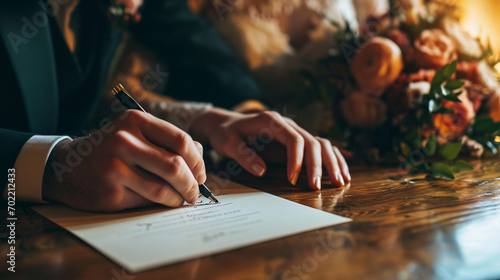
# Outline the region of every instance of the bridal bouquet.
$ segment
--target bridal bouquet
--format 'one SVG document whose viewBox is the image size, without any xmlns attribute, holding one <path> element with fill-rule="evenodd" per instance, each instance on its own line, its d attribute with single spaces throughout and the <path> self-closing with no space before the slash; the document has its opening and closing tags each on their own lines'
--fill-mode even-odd
<svg viewBox="0 0 500 280">
<path fill-rule="evenodd" d="M 348 148 L 356 151 L 371 162 L 397 164 L 401 167 L 410 168 L 410 173 L 423 172 L 432 177 L 454 178 L 454 173 L 473 168 L 465 161 L 455 159 L 460 153 L 474 157 L 480 157 L 486 152 L 497 154 L 497 143 L 500 139 L 500 87 L 497 76 L 492 66 L 496 63 L 491 50 L 465 32 L 459 24 L 459 13 L 456 7 L 437 1 L 427 1 L 426 5 L 411 4 L 412 1 L 390 1 L 390 11 L 382 16 L 368 18 L 367 22 L 356 32 L 352 31 L 347 23 L 343 24 L 344 28 L 335 35 L 336 46 L 326 58 L 315 62 L 313 67 L 303 71 L 305 93 L 298 104 L 305 105 L 319 100 L 324 107 L 324 114 L 318 134 L 339 140 Z"/>
</svg>

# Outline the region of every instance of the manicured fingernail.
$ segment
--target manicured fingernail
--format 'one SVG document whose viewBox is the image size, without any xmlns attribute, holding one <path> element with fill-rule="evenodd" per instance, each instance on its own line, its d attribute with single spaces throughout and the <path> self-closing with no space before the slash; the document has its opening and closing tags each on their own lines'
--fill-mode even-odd
<svg viewBox="0 0 500 280">
<path fill-rule="evenodd" d="M 347 181 L 350 182 L 351 180 L 351 176 L 348 172 L 347 177 Z"/>
<path fill-rule="evenodd" d="M 345 184 L 344 180 L 341 174 L 339 173 L 337 173 L 336 176 L 337 176 L 337 180 L 340 182 L 343 187 Z"/>
<path fill-rule="evenodd" d="M 252 169 L 256 175 L 260 177 L 263 176 L 266 170 L 265 169 L 263 166 L 257 163 L 256 163 L 252 165 Z"/>
<path fill-rule="evenodd" d="M 298 179 L 299 172 L 295 172 L 295 174 L 294 172 L 290 180 L 291 184 L 295 186 Z"/>
<path fill-rule="evenodd" d="M 321 188 L 321 176 L 317 175 L 319 176 L 316 176 L 314 180 L 314 184 L 317 190 L 320 190 Z"/>
</svg>

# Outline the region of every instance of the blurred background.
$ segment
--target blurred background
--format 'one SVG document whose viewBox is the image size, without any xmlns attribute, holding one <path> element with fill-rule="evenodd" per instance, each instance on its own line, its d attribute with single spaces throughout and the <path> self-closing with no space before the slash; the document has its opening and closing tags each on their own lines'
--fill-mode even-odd
<svg viewBox="0 0 500 280">
<path fill-rule="evenodd" d="M 498 28 L 500 25 L 500 1 L 496 0 L 456 0 L 463 10 L 462 24 L 465 30 L 469 32 L 471 35 L 479 37 L 484 44 L 489 38 L 492 48 L 498 57 L 500 54 L 500 32 Z M 495 69 L 500 76 L 500 64 L 496 64 Z"/>
<path fill-rule="evenodd" d="M 500 1 L 496 0 L 457 0 L 458 4 L 462 6 L 463 12 L 462 24 L 467 31 L 473 35 L 481 38 L 483 42 L 489 37 L 492 46 L 497 53 L 500 52 L 500 33 L 498 29 L 500 22 Z"/>
</svg>

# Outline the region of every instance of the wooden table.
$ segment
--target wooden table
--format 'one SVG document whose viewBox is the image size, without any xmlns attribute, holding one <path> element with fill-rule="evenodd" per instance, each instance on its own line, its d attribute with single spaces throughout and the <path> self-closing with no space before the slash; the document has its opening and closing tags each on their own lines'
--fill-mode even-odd
<svg viewBox="0 0 500 280">
<path fill-rule="evenodd" d="M 292 280 L 313 279 L 413 279 L 500 278 L 500 177 L 500 165 L 497 160 L 474 161 L 475 170 L 458 174 L 456 181 L 427 181 L 418 176 L 406 181 L 393 181 L 387 177 L 398 169 L 374 168 L 352 168 L 353 181 L 351 185 L 344 188 L 333 188 L 324 180 L 324 189 L 318 193 L 290 186 L 283 178 L 284 170 L 277 167 L 271 168 L 264 178 L 256 179 L 244 173 L 232 179 L 242 183 L 317 209 L 352 218 L 353 222 L 310 232 L 177 264 L 134 275 L 128 273 L 89 246 L 61 228 L 31 210 L 27 204 L 18 204 L 16 238 L 17 243 L 16 273 L 7 272 L 4 261 L 8 248 L 4 234 L 0 248 L 2 257 L 0 279 L 108 279 L 124 280 L 141 279 L 288 279 Z M 297 185 L 306 187 L 305 177 L 303 173 Z"/>
</svg>

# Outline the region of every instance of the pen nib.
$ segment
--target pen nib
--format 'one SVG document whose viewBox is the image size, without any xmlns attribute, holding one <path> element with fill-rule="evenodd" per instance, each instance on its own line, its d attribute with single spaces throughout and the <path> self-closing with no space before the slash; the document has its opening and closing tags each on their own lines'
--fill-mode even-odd
<svg viewBox="0 0 500 280">
<path fill-rule="evenodd" d="M 216 203 L 220 203 L 219 202 L 215 197 L 213 194 L 209 196 L 209 199 L 214 202 Z"/>
</svg>

